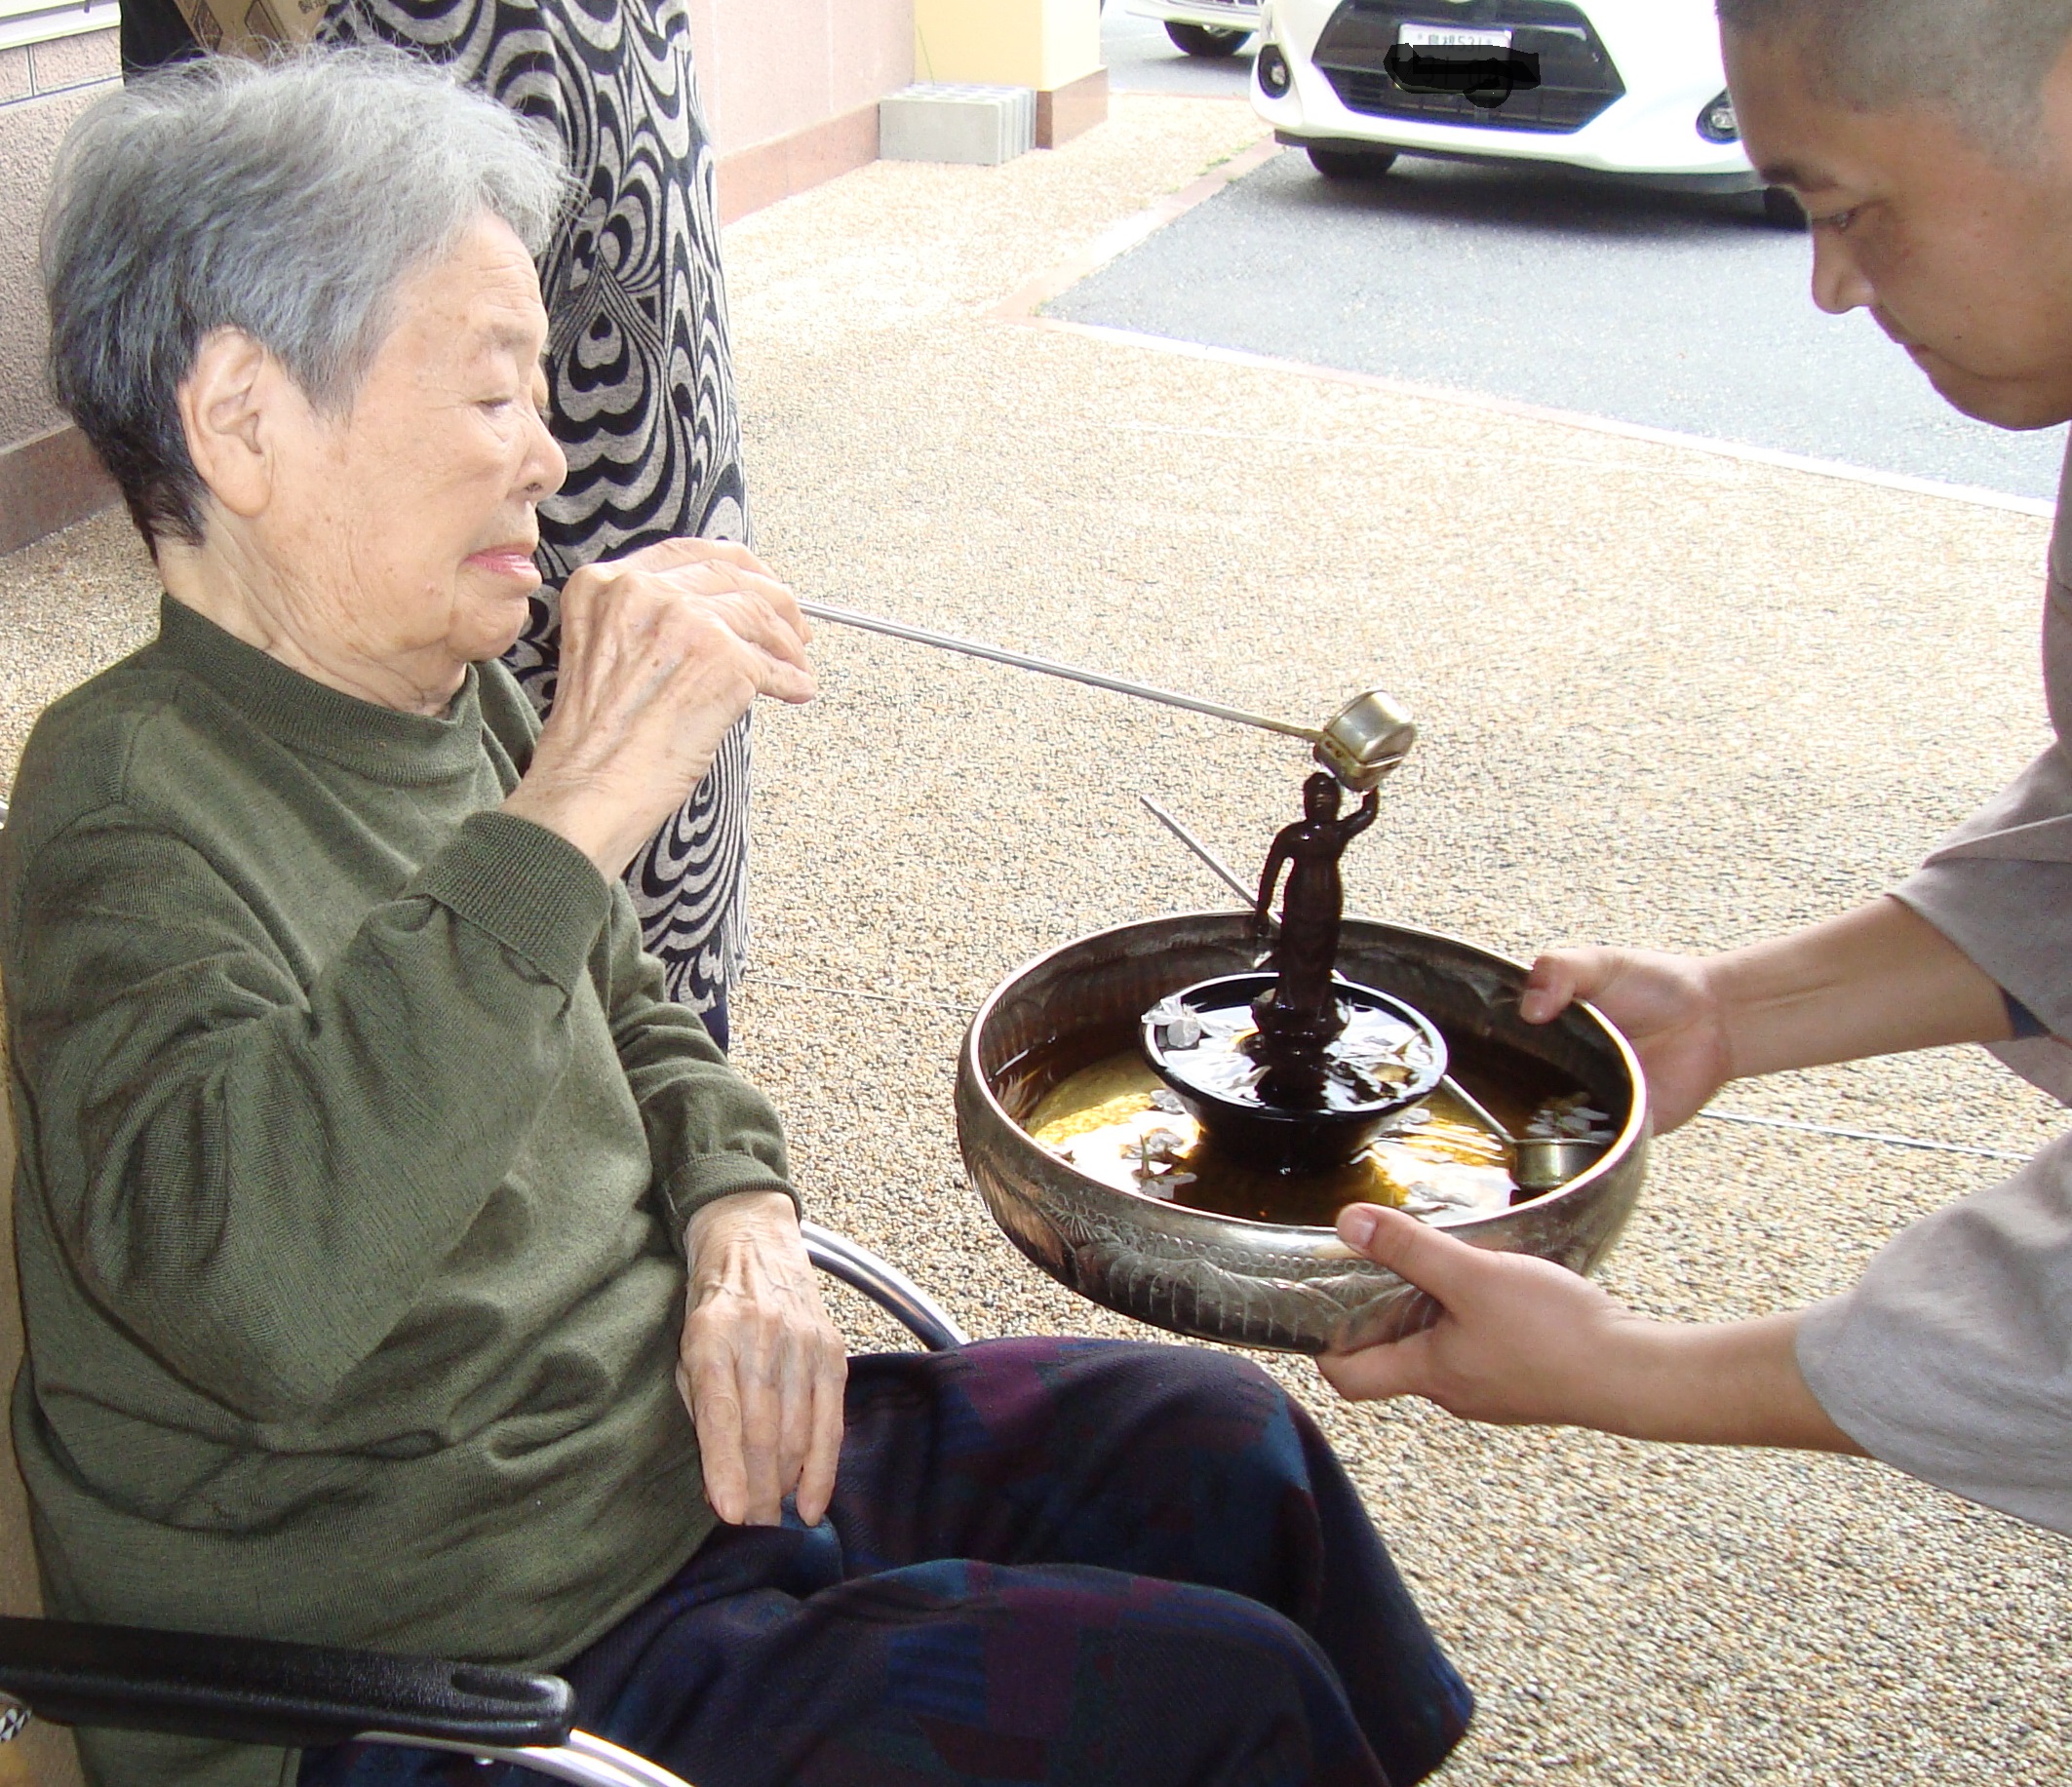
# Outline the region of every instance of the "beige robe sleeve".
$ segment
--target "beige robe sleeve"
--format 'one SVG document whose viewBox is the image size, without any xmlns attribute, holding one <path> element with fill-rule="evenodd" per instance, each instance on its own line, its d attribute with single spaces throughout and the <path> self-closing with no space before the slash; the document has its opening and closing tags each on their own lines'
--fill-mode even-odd
<svg viewBox="0 0 2072 1787">
<path fill-rule="evenodd" d="M 1834 1421 L 1880 1459 L 1967 1497 L 2062 1533 L 2072 1534 L 2072 1137 L 2049 1146 L 2011 1180 L 1962 1200 L 1907 1229 L 1876 1254 L 1856 1288 L 1806 1312 L 1797 1355 L 1808 1384 Z M 2010 786 L 1935 849 L 1922 869 L 1894 891 L 2041 1019 L 2052 1034 L 1995 1046 L 2006 1065 L 2069 1105 L 2072 1098 L 2072 502 L 2062 487 L 2044 625 L 2045 680 L 2056 741 Z"/>
<path fill-rule="evenodd" d="M 2055 740 L 2021 774 L 1935 847 L 1920 870 L 1892 892 L 1931 922 L 2050 1029 L 2048 1037 L 1996 1046 L 1995 1051 L 2013 1069 L 2072 1105 L 2072 1046 L 2058 1038 L 2072 1038 L 2072 752 L 2065 741 L 2072 738 L 2072 501 L 2062 501 L 2051 551 L 2043 634 L 2045 686 Z"/>
<path fill-rule="evenodd" d="M 1798 1333 L 1797 1354 L 1806 1382 L 1832 1419 L 1876 1457 L 1964 1497 L 2072 1535 L 2072 1137 L 2048 1147 L 2011 1180 L 1959 1201 L 1909 1227 L 1879 1252 L 1854 1290 L 1807 1310 Z"/>
</svg>

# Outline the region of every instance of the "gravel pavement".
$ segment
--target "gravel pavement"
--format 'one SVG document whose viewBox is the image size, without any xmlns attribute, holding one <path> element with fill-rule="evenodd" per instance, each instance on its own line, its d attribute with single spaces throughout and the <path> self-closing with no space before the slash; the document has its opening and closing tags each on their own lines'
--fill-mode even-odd
<svg viewBox="0 0 2072 1787">
<path fill-rule="evenodd" d="M 1257 122 L 1228 102 L 1125 96 L 1109 125 L 1063 150 L 986 170 L 882 163 L 734 225 L 726 244 L 760 544 L 801 591 L 1309 719 L 1379 681 L 1418 708 L 1426 739 L 1348 866 L 1352 905 L 1521 952 L 1564 937 L 1696 948 L 1746 941 L 1872 894 L 2025 759 L 2044 736 L 2035 641 L 2046 524 L 2028 517 L 1387 393 L 1012 326 L 986 314 L 1006 292 L 1258 136 Z M 1482 1702 L 1476 1728 L 1445 1778 L 1454 1783 L 2055 1783 L 2071 1777 L 2072 1548 L 1862 1461 L 1653 1449 L 1581 1433 L 1472 1429 L 1425 1407 L 1342 1408 L 1300 1360 L 1272 1367 L 1323 1418 Z M 740 1063 L 781 1103 L 815 1214 L 901 1260 L 979 1332 L 1138 1332 L 1043 1281 L 994 1230 L 959 1173 L 950 1104 L 962 1019 L 1016 962 L 1094 926 L 1228 900 L 1135 805 L 1150 791 L 1242 862 L 1294 811 L 1304 762 L 1284 742 L 832 628 L 823 630 L 821 700 L 759 721 L 755 964 L 735 1005 Z M 1985 1162 L 1701 1122 L 1661 1144 L 1648 1194 L 1606 1278 L 1642 1308 L 1703 1320 L 1763 1311 L 1834 1292 L 1895 1228 L 1990 1177 Z M 0 718 L 12 752 L 36 705 L 137 636 L 150 612 L 141 563 L 111 517 L 0 562 Z M 2056 1131 L 2059 1112 L 1973 1051 L 1799 1074 L 1731 1093 L 1736 1109 L 2025 1148 Z M 841 1313 L 860 1346 L 887 1340 L 884 1326 L 845 1298 Z"/>
</svg>

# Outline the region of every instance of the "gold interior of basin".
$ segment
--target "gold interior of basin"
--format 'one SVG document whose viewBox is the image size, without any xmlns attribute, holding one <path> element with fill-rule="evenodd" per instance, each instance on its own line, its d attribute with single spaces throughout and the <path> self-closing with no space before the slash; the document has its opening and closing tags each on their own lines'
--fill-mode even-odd
<svg viewBox="0 0 2072 1787">
<path fill-rule="evenodd" d="M 1214 1160 L 1201 1172 L 1197 1125 L 1182 1111 L 1151 1108 L 1161 1083 L 1142 1057 L 1137 1040 L 1140 1012 L 1179 986 L 1250 967 L 1236 919 L 1230 940 L 1169 947 L 1137 958 L 1126 950 L 1074 968 L 1059 952 L 1031 965 L 983 1010 L 973 1036 L 988 1095 L 1019 1135 L 1064 1172 L 1137 1203 L 1266 1226 L 1328 1231 L 1339 1210 L 1353 1200 L 1404 1205 L 1436 1224 L 1478 1223 L 1561 1196 L 1601 1170 L 1595 1165 L 1552 1191 L 1514 1192 L 1501 1143 L 1442 1090 L 1427 1103 L 1431 1117 L 1346 1170 L 1282 1177 Z M 1515 1134 L 1547 1099 L 1574 1087 L 1608 1115 L 1619 1138 L 1607 1152 L 1619 1152 L 1636 1135 L 1644 1113 L 1634 1107 L 1625 1045 L 1592 1013 L 1578 1010 L 1560 1025 L 1526 1032 L 1512 1000 L 1507 1027 L 1484 985 L 1474 996 L 1425 970 L 1402 976 L 1356 946 L 1341 970 L 1425 1010 L 1443 1029 L 1467 1087 Z M 1141 1174 L 1090 1159 L 1073 1137 L 1105 1121 L 1119 1135 L 1133 1128 L 1165 1136 Z M 1521 981 L 1524 969 L 1456 944 L 1476 964 L 1491 964 Z M 1173 1185 L 1177 1174 L 1192 1174 L 1192 1184 Z M 999 1009 L 1011 991 L 1013 1012 Z"/>
</svg>

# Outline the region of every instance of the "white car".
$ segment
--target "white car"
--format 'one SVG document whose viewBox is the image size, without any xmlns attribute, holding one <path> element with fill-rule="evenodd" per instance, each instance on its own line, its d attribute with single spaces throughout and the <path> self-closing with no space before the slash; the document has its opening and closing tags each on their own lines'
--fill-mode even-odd
<svg viewBox="0 0 2072 1787">
<path fill-rule="evenodd" d="M 1763 184 L 1743 152 L 1726 86 L 1712 0 L 1269 0 L 1251 86 L 1254 104 L 1282 141 L 1306 148 L 1318 172 L 1335 178 L 1379 175 L 1400 154 L 1484 161 L 1555 163 L 1689 190 L 1762 192 Z M 1764 191 L 1765 210 L 1778 223 L 1799 225 L 1804 218 L 1788 191 Z"/>
<path fill-rule="evenodd" d="M 1225 58 L 1233 56 L 1260 27 L 1265 0 L 1130 0 L 1125 10 L 1133 16 L 1163 21 L 1168 38 L 1191 57 Z"/>
</svg>

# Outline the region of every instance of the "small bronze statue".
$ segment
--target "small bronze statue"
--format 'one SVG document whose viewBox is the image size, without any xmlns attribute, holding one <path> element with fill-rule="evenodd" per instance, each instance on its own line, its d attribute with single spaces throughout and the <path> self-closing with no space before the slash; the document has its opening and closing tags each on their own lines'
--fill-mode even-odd
<svg viewBox="0 0 2072 1787">
<path fill-rule="evenodd" d="M 1332 989 L 1345 900 L 1340 861 L 1350 842 L 1376 821 L 1380 790 L 1369 790 L 1353 815 L 1340 819 L 1341 785 L 1334 775 L 1319 772 L 1307 777 L 1304 791 L 1305 818 L 1283 828 L 1274 839 L 1262 874 L 1255 913 L 1256 924 L 1264 931 L 1283 866 L 1289 868 L 1278 933 L 1269 959 L 1277 976 L 1274 987 L 1251 1007 L 1259 1029 L 1258 1058 L 1271 1071 L 1314 1062 L 1345 1029 L 1347 1018 Z"/>
</svg>

